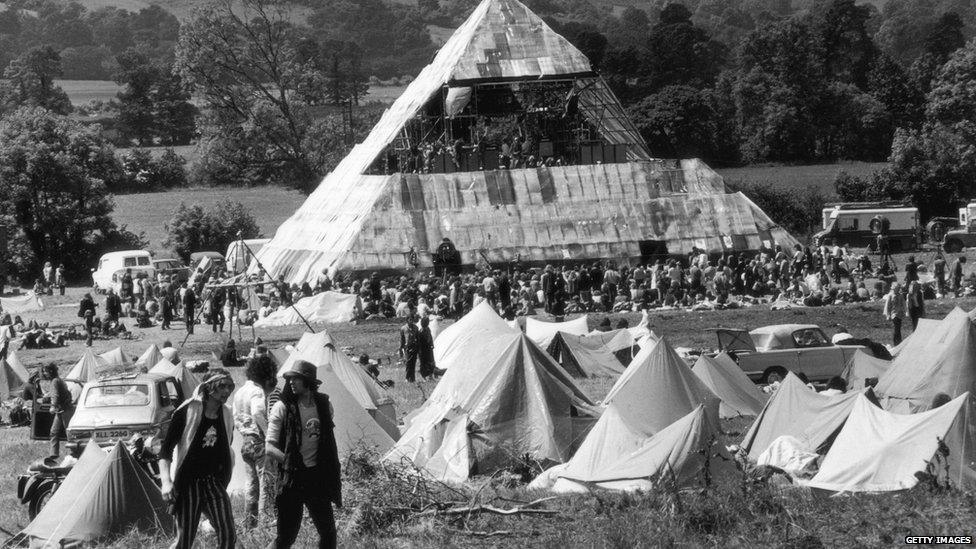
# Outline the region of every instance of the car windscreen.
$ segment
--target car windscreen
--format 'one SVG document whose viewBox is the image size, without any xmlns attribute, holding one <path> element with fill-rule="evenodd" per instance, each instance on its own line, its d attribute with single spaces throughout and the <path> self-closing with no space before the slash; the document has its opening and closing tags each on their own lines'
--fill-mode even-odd
<svg viewBox="0 0 976 549">
<path fill-rule="evenodd" d="M 796 347 L 821 347 L 831 345 L 829 341 L 821 330 L 817 328 L 807 328 L 799 330 L 793 332 L 792 336 Z"/>
<path fill-rule="evenodd" d="M 140 266 L 147 266 L 151 265 L 151 261 L 149 257 L 143 256 L 141 256 L 137 258 L 138 264 Z"/>
<path fill-rule="evenodd" d="M 146 406 L 150 403 L 149 386 L 145 384 L 121 384 L 90 387 L 85 397 L 84 406 L 88 408 L 123 406 Z"/>
</svg>

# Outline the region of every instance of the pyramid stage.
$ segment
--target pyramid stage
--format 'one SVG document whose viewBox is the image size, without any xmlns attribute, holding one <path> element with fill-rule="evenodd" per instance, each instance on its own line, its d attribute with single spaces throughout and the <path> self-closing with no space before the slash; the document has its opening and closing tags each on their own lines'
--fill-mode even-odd
<svg viewBox="0 0 976 549">
<path fill-rule="evenodd" d="M 699 160 L 655 160 L 615 96 L 584 55 L 517 0 L 484 0 L 383 116 L 363 142 L 355 146 L 257 255 L 269 274 L 294 283 L 314 280 L 319 273 L 410 270 L 450 264 L 460 269 L 486 263 L 536 264 L 611 259 L 624 263 L 646 261 L 657 256 L 688 253 L 694 247 L 714 253 L 752 250 L 776 245 L 791 246 L 797 242 L 741 193 L 727 193 L 722 178 Z M 452 243 L 444 254 L 444 238 Z"/>
</svg>

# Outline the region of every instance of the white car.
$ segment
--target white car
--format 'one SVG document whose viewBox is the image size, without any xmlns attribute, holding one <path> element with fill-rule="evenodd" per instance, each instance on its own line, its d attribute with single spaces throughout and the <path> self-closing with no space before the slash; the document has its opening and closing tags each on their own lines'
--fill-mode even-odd
<svg viewBox="0 0 976 549">
<path fill-rule="evenodd" d="M 785 324 L 762 327 L 751 331 L 729 329 L 717 329 L 720 350 L 728 352 L 750 379 L 767 383 L 783 379 L 788 372 L 803 373 L 812 381 L 825 380 L 841 375 L 848 362 L 859 349 L 871 353 L 866 347 L 858 345 L 834 345 L 818 325 L 798 324 Z"/>
<path fill-rule="evenodd" d="M 148 277 L 155 278 L 155 269 L 152 262 L 152 256 L 150 252 L 143 250 L 128 250 L 126 251 L 112 252 L 105 254 L 101 257 L 97 268 L 92 270 L 93 289 L 97 292 L 104 293 L 110 288 L 118 292 L 120 288 L 122 276 L 126 269 L 130 269 L 133 276 L 141 272 L 146 273 Z"/>
</svg>

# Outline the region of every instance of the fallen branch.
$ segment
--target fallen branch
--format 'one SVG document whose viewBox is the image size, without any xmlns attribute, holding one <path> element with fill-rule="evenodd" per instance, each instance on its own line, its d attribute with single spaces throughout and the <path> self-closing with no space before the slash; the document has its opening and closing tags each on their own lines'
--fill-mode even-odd
<svg viewBox="0 0 976 549">
<path fill-rule="evenodd" d="M 452 533 L 460 535 L 476 536 L 480 537 L 507 536 L 514 535 L 516 531 L 508 530 L 484 531 L 460 530 L 451 530 Z"/>
</svg>

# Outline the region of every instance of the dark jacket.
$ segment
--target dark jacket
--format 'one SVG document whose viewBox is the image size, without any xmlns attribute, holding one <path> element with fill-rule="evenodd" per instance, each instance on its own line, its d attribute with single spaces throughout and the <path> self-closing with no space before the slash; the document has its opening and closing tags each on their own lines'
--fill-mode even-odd
<svg viewBox="0 0 976 549">
<path fill-rule="evenodd" d="M 334 428 L 328 395 L 316 392 L 314 398 L 321 425 L 317 458 L 317 464 L 313 469 L 316 480 L 312 483 L 316 491 L 338 506 L 342 505 L 340 462 L 334 434 Z M 282 428 L 282 435 L 276 445 L 284 454 L 285 459 L 280 469 L 279 491 L 294 488 L 295 472 L 302 466 L 300 413 L 296 404 L 285 403 L 286 412 Z"/>
</svg>

